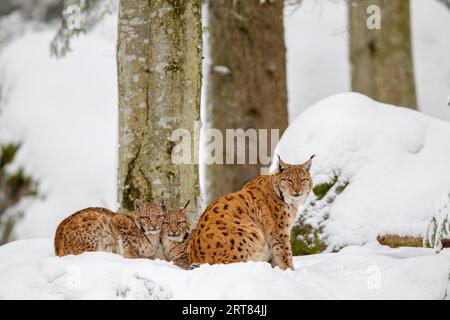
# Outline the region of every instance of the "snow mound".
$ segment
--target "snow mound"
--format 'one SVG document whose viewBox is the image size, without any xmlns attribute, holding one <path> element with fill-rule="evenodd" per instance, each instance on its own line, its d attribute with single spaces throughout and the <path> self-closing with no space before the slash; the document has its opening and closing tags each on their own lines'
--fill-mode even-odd
<svg viewBox="0 0 450 320">
<path fill-rule="evenodd" d="M 437 255 L 432 249 L 416 248 L 388 249 L 380 246 L 364 247 L 348 247 L 337 253 L 329 253 L 299 257 L 294 257 L 295 271 L 288 270 L 272 269 L 268 263 L 239 263 L 228 265 L 205 265 L 191 271 L 182 270 L 171 264 L 163 261 L 142 259 L 130 260 L 117 255 L 106 253 L 87 253 L 77 256 L 55 257 L 53 251 L 53 242 L 49 239 L 37 239 L 16 241 L 0 247 L 0 299 L 444 299 L 448 293 L 448 279 L 450 267 L 450 252 L 447 248 Z"/>
<path fill-rule="evenodd" d="M 312 154 L 316 154 L 311 171 L 315 186 L 323 185 L 337 180 L 337 184 L 341 189 L 321 203 L 316 201 L 314 194 L 310 196 L 308 223 L 318 226 L 322 222 L 323 233 L 330 247 L 340 247 L 350 244 L 361 244 L 375 241 L 377 235 L 389 233 L 422 236 L 426 230 L 428 222 L 435 213 L 435 202 L 450 191 L 450 124 L 409 109 L 379 103 L 363 95 L 355 93 L 344 93 L 325 99 L 306 110 L 290 125 L 282 137 L 276 150 L 283 160 L 292 163 L 300 163 L 308 159 Z"/>
</svg>

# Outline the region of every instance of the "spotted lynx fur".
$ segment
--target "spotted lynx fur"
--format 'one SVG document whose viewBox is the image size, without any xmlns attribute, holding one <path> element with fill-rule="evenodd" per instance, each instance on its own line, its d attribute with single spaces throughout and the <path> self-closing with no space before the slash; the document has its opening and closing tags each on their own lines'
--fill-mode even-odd
<svg viewBox="0 0 450 320">
<path fill-rule="evenodd" d="M 313 156 L 311 159 L 300 165 L 293 165 L 285 163 L 279 158 L 278 172 L 271 175 L 259 176 L 245 185 L 240 191 L 228 194 L 211 203 L 204 212 L 192 234 L 187 246 L 188 256 L 192 264 L 210 263 L 208 264 L 254 261 L 266 261 L 283 269 L 289 268 L 294 269 L 290 244 L 290 232 L 299 207 L 304 203 L 312 187 L 312 180 L 309 172 Z"/>
<path fill-rule="evenodd" d="M 162 196 L 158 203 L 144 203 L 139 200 L 135 201 L 135 211 L 129 214 L 118 214 L 104 208 L 88 208 L 80 211 L 70 216 L 61 222 L 57 229 L 54 242 L 56 255 L 61 256 L 72 254 L 76 255 L 84 252 L 101 251 L 109 252 L 119 254 L 127 258 L 154 258 L 160 246 L 160 233 L 164 218 L 165 209 Z"/>
</svg>

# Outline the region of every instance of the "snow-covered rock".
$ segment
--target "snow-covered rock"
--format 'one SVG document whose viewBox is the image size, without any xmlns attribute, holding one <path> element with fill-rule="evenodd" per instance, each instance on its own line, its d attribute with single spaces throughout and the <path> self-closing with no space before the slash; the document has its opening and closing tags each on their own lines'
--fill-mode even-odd
<svg viewBox="0 0 450 320">
<path fill-rule="evenodd" d="M 348 247 L 337 253 L 328 253 L 299 257 L 294 257 L 295 271 L 283 271 L 277 268 L 273 270 L 268 263 L 239 263 L 227 265 L 205 265 L 190 271 L 182 270 L 167 262 L 142 259 L 131 260 L 109 253 L 87 253 L 77 256 L 56 257 L 53 252 L 53 244 L 51 239 L 19 240 L 0 247 L 0 299 L 220 299 L 443 299 L 447 295 L 450 264 L 450 252 L 447 248 L 437 255 L 432 249 L 416 248 L 391 249 L 378 246 L 366 247 Z"/>
<path fill-rule="evenodd" d="M 348 1 L 342 0 L 329 1 L 303 0 L 301 5 L 285 6 L 285 35 L 287 51 L 287 69 L 289 100 L 289 110 L 290 120 L 294 120 L 299 114 L 313 104 L 328 96 L 342 92 L 351 90 L 351 69 L 348 48 Z M 447 106 L 447 98 L 450 93 L 450 60 L 447 55 L 450 50 L 450 42 L 448 38 L 448 33 L 441 31 L 450 29 L 450 12 L 441 1 L 410 0 L 411 18 L 412 46 L 414 61 L 414 70 L 418 104 L 422 112 L 441 119 L 450 120 L 450 110 Z"/>
<path fill-rule="evenodd" d="M 308 206 L 307 219 L 312 225 L 322 223 L 323 232 L 331 248 L 374 241 L 379 234 L 393 233 L 403 235 L 423 236 L 431 217 L 435 214 L 435 202 L 450 191 L 450 123 L 442 121 L 409 109 L 378 103 L 367 97 L 356 93 L 344 93 L 325 99 L 303 112 L 288 128 L 282 137 L 275 151 L 288 163 L 301 163 L 316 153 L 311 170 L 315 186 L 335 180 L 342 186 L 341 193 L 325 203 L 316 202 Z"/>
</svg>

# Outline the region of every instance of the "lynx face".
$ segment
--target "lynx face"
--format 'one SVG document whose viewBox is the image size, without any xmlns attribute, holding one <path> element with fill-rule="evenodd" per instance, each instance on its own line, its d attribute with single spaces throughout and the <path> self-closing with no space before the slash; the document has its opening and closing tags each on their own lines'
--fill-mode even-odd
<svg viewBox="0 0 450 320">
<path fill-rule="evenodd" d="M 280 158 L 279 161 L 279 172 L 274 180 L 274 186 L 277 193 L 287 204 L 303 204 L 312 188 L 312 180 L 309 173 L 312 158 L 305 163 L 298 165 L 292 165 L 284 163 Z"/>
<path fill-rule="evenodd" d="M 168 211 L 165 216 L 163 224 L 163 231 L 171 240 L 179 242 L 184 240 L 187 235 L 188 235 L 189 231 L 189 224 L 187 218 L 186 212 L 187 204 L 184 208 L 180 208 Z"/>
<path fill-rule="evenodd" d="M 145 233 L 152 234 L 152 235 L 160 233 L 164 220 L 165 210 L 164 201 L 162 197 L 155 203 L 145 203 L 138 199 L 135 202 L 135 217 L 136 221 L 140 224 Z"/>
</svg>

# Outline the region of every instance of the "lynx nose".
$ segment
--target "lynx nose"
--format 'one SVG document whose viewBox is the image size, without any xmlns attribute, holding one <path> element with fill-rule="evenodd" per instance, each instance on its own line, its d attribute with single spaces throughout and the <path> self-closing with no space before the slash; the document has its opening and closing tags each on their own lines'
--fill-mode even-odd
<svg viewBox="0 0 450 320">
<path fill-rule="evenodd" d="M 293 193 L 292 196 L 297 197 L 301 196 L 300 195 L 300 193 L 301 192 L 297 191 Z"/>
</svg>

